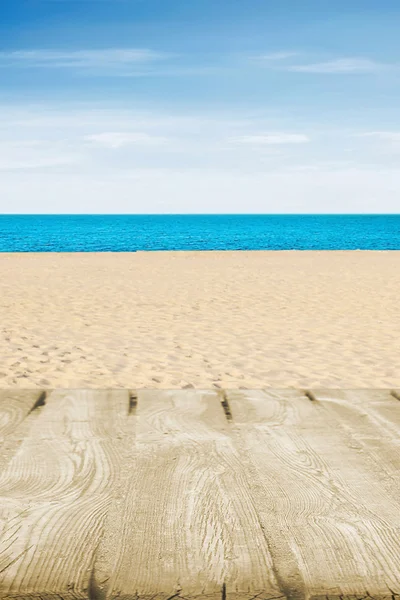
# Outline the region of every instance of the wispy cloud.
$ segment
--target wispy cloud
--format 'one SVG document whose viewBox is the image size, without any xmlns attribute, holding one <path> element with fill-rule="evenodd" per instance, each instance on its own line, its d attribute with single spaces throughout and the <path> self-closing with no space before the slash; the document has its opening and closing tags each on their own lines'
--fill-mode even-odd
<svg viewBox="0 0 400 600">
<path fill-rule="evenodd" d="M 58 167 L 63 167 L 67 165 L 72 165 L 77 163 L 79 161 L 74 157 L 65 156 L 67 157 L 59 156 L 61 157 L 47 157 L 29 160 L 17 160 L 0 157 L 0 171 L 19 171 L 43 169 Z"/>
<path fill-rule="evenodd" d="M 400 131 L 375 131 L 371 132 L 367 132 L 359 135 L 358 137 L 370 137 L 396 143 L 400 143 Z"/>
<path fill-rule="evenodd" d="M 221 71 L 221 67 L 214 64 L 191 64 L 187 60 L 181 63 L 181 56 L 175 54 L 157 51 L 147 48 L 104 48 L 102 49 L 80 49 L 74 50 L 28 49 L 9 51 L 0 51 L 0 68 L 7 68 L 14 69 L 18 68 L 59 69 L 98 73 L 123 77 L 154 75 L 159 76 L 185 76 L 214 74 Z M 247 59 L 267 69 L 314 74 L 342 74 L 373 73 L 388 70 L 398 69 L 400 65 L 380 62 L 367 58 L 357 57 L 337 58 L 332 60 L 294 64 L 299 61 L 300 53 L 292 51 L 278 51 L 254 56 Z"/>
<path fill-rule="evenodd" d="M 104 49 L 85 49 L 60 51 L 48 49 L 0 51 L 0 68 L 13 70 L 18 69 L 45 69 L 70 71 L 87 75 L 96 75 L 120 77 L 143 77 L 150 76 L 165 77 L 202 76 L 221 72 L 221 67 L 211 64 L 188 64 L 182 61 L 182 56 L 178 54 L 157 51 L 145 48 L 108 48 Z"/>
<path fill-rule="evenodd" d="M 251 135 L 246 135 L 237 137 L 230 140 L 232 143 L 254 145 L 272 145 L 295 144 L 309 143 L 310 139 L 307 135 L 302 134 L 282 133 L 265 133 L 267 134 Z"/>
<path fill-rule="evenodd" d="M 297 65 L 291 65 L 285 68 L 290 71 L 302 73 L 329 74 L 369 73 L 376 72 L 393 68 L 393 65 L 382 63 L 364 58 L 342 58 L 328 61 Z"/>
<path fill-rule="evenodd" d="M 166 144 L 168 140 L 165 137 L 150 135 L 146 133 L 124 132 L 103 132 L 105 133 L 94 134 L 85 136 L 85 141 L 104 148 L 116 149 L 131 145 L 150 146 L 161 146 Z"/>
<path fill-rule="evenodd" d="M 163 60 L 171 56 L 148 49 L 124 48 L 109 48 L 107 49 L 63 51 L 42 49 L 32 50 L 20 50 L 16 51 L 0 52 L 0 66 L 7 67 L 25 67 L 54 68 L 117 68 L 149 64 L 158 61 Z"/>
<path fill-rule="evenodd" d="M 276 52 L 268 53 L 260 55 L 253 57 L 253 59 L 259 61 L 263 61 L 267 63 L 270 62 L 286 60 L 287 59 L 295 56 L 299 56 L 297 52 L 289 51 L 279 51 L 281 52 Z"/>
<path fill-rule="evenodd" d="M 0 141 L 0 171 L 15 171 L 51 169 L 57 167 L 64 167 L 79 164 L 83 159 L 82 155 L 79 151 L 73 150 L 67 146 L 61 146 L 58 144 L 51 144 L 38 140 L 33 140 L 9 141 Z"/>
<path fill-rule="evenodd" d="M 82 212 L 93 213 L 122 212 L 283 212 L 395 212 L 400 191 L 400 174 L 398 156 L 387 139 L 395 139 L 396 129 L 381 131 L 382 126 L 370 120 L 363 130 L 347 129 L 324 130 L 294 114 L 289 118 L 247 112 L 207 111 L 198 113 L 157 111 L 137 112 L 130 106 L 104 106 L 101 99 L 98 104 L 14 106 L 0 105 L 0 209 L 4 212 Z M 351 138 L 355 150 L 347 163 L 342 150 Z M 356 138 L 364 131 L 372 137 Z"/>
<path fill-rule="evenodd" d="M 329 60 L 306 62 L 303 54 L 303 62 L 298 61 L 302 53 L 290 51 L 281 51 L 250 57 L 251 61 L 256 62 L 263 67 L 274 70 L 281 70 L 301 73 L 320 74 L 342 74 L 371 73 L 397 69 L 400 65 L 381 62 L 369 58 L 361 57 L 347 57 L 333 58 Z M 288 60 L 297 57 L 297 61 Z"/>
</svg>

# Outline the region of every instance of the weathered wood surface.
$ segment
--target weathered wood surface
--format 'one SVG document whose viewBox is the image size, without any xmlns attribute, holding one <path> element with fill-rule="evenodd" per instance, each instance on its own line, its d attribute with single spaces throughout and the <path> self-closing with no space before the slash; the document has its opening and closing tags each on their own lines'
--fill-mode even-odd
<svg viewBox="0 0 400 600">
<path fill-rule="evenodd" d="M 0 439 L 2 439 L 9 433 L 14 433 L 17 427 L 27 416 L 31 412 L 40 406 L 43 402 L 45 393 L 40 391 L 22 391 L 0 390 Z"/>
<path fill-rule="evenodd" d="M 121 489 L 116 492 L 121 504 L 113 504 L 99 551 L 99 563 L 95 575 L 101 580 L 107 579 L 106 591 L 111 596 L 129 597 L 137 591 L 140 596 L 153 597 L 156 592 L 167 593 L 169 597 L 181 590 L 183 596 L 221 597 L 222 587 L 225 583 L 226 594 L 237 593 L 249 599 L 260 593 L 269 599 L 280 595 L 271 557 L 246 481 L 246 475 L 228 430 L 228 425 L 216 393 L 183 392 L 141 392 L 137 409 L 136 444 L 127 448 Z"/>
<path fill-rule="evenodd" d="M 314 392 L 312 400 L 295 391 L 255 393 L 229 393 L 228 398 L 236 424 L 237 443 L 242 449 L 242 457 L 254 486 L 254 501 L 267 534 L 279 578 L 283 585 L 302 597 L 317 596 L 323 591 L 332 595 L 356 595 L 363 591 L 382 596 L 390 590 L 400 590 L 400 446 L 400 427 L 397 427 L 397 441 L 393 436 L 395 430 L 382 427 L 376 416 L 375 400 L 386 396 L 379 392 L 323 393 Z M 400 404 L 388 397 L 392 412 L 400 419 Z"/>
<path fill-rule="evenodd" d="M 0 471 L 1 473 L 24 439 L 33 423 L 37 414 L 36 409 L 42 405 L 45 396 L 45 392 L 37 391 L 6 391 L 0 390 Z M 27 419 L 28 415 L 32 415 L 31 418 Z"/>
<path fill-rule="evenodd" d="M 118 469 L 118 460 L 114 460 L 115 440 L 119 434 L 119 423 L 126 420 L 128 392 L 75 392 L 54 392 L 46 400 L 45 405 L 30 413 L 31 426 L 25 439 L 0 475 L 0 515 L 2 526 L 0 542 L 0 595 L 49 594 L 53 597 L 86 596 L 95 557 Z"/>
<path fill-rule="evenodd" d="M 291 390 L 209 392 L 193 391 L 58 391 L 41 395 L 35 391 L 0 393 L 0 598 L 51 600 L 86 598 L 90 600 L 127 599 L 166 600 L 172 597 L 249 600 L 328 598 L 397 598 L 400 591 L 400 390 L 314 390 L 310 392 Z"/>
</svg>

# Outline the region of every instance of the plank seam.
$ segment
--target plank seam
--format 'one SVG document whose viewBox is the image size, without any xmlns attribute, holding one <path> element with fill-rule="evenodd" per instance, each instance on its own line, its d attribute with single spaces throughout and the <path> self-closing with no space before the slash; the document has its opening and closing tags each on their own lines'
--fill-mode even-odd
<svg viewBox="0 0 400 600">
<path fill-rule="evenodd" d="M 32 407 L 29 412 L 28 415 L 30 414 L 39 408 L 45 406 L 46 404 L 47 395 L 47 391 L 45 390 L 43 391 L 42 391 Z"/>
<path fill-rule="evenodd" d="M 128 412 L 128 416 L 135 416 L 138 404 L 138 395 L 136 391 L 131 390 L 130 392 L 129 390 L 129 401 Z"/>
<path fill-rule="evenodd" d="M 310 400 L 310 401 L 314 402 L 318 402 L 318 400 L 314 393 L 313 392 L 309 390 L 305 390 L 304 392 L 304 396 Z"/>
<path fill-rule="evenodd" d="M 232 411 L 229 402 L 227 393 L 224 389 L 218 392 L 218 393 L 222 407 L 224 411 L 225 416 L 228 422 L 231 422 L 233 419 Z"/>
</svg>

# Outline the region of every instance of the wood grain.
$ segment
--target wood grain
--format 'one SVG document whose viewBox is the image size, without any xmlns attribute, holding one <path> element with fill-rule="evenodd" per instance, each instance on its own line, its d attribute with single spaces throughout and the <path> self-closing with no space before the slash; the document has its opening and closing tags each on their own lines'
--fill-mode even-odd
<svg viewBox="0 0 400 600">
<path fill-rule="evenodd" d="M 207 597 L 221 598 L 225 594 L 230 597 L 235 594 L 248 599 L 260 594 L 266 599 L 281 596 L 275 577 L 267 543 L 245 481 L 245 473 L 230 438 L 229 429 L 218 395 L 211 392 L 142 392 L 138 394 L 136 414 L 136 445 L 131 451 L 127 469 L 122 473 L 121 486 L 110 509 L 107 526 L 96 564 L 96 575 L 102 579 L 109 578 L 106 588 L 108 597 L 130 598 Z"/>
<path fill-rule="evenodd" d="M 0 472 L 4 470 L 7 465 L 15 454 L 25 438 L 29 436 L 30 429 L 33 425 L 38 415 L 36 408 L 43 403 L 45 396 L 45 392 L 36 390 L 22 390 L 24 391 L 0 390 Z"/>
<path fill-rule="evenodd" d="M 387 476 L 372 459 L 370 453 L 355 437 L 359 424 L 359 418 L 340 415 L 332 408 L 333 400 L 322 402 L 318 393 L 313 392 L 314 400 L 297 391 L 228 393 L 228 400 L 234 417 L 236 442 L 248 475 L 257 509 L 270 541 L 270 547 L 281 588 L 289 597 L 305 597 L 357 595 L 388 597 L 400 589 L 400 507 L 397 481 L 391 488 L 382 484 Z M 375 434 L 382 452 L 382 458 L 391 450 L 389 441 L 376 428 Z M 365 394 L 363 407 L 369 412 L 371 399 Z M 393 401 L 393 410 L 400 409 Z"/>
<path fill-rule="evenodd" d="M 317 398 L 332 414 L 338 424 L 351 439 L 353 445 L 358 445 L 373 463 L 377 481 L 387 494 L 395 497 L 396 503 L 400 493 L 400 402 L 387 390 L 340 390 L 320 391 L 316 390 L 315 394 Z"/>
<path fill-rule="evenodd" d="M 0 397 L 1 448 L 0 460 L 0 600 L 39 600 L 194 600 L 329 600 L 398 600 L 400 586 L 400 403 L 391 390 L 341 390 L 195 391 L 129 391 L 61 390 L 48 393 L 45 401 L 37 403 L 37 393 L 16 394 L 4 391 Z"/>
<path fill-rule="evenodd" d="M 0 390 L 0 439 L 14 432 L 18 426 L 34 408 L 37 403 L 39 404 L 45 392 L 38 390 L 20 390 L 16 391 L 8 390 Z"/>
<path fill-rule="evenodd" d="M 121 422 L 125 419 L 128 411 L 128 393 L 122 392 L 61 391 L 51 394 L 44 405 L 35 411 L 35 422 L 26 438 L 0 477 L 0 541 L 0 593 L 3 598 L 20 596 L 49 594 L 52 598 L 87 597 L 97 548 L 102 532 L 103 523 L 110 500 L 115 474 L 115 436 L 119 435 Z"/>
</svg>

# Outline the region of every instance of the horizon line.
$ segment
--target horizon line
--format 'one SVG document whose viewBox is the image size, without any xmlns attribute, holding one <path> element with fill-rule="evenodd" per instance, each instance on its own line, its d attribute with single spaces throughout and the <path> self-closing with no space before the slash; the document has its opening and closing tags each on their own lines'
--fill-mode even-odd
<svg viewBox="0 0 400 600">
<path fill-rule="evenodd" d="M 295 216 L 382 216 L 400 216 L 400 212 L 396 213 L 315 213 L 306 213 L 301 213 L 6 213 L 0 214 L 0 218 L 7 217 L 36 217 L 41 216 L 56 217 L 61 216 L 82 217 L 89 216 L 93 217 L 108 216 L 131 216 L 154 217 L 183 216 L 185 217 L 206 216 L 284 216 L 288 217 Z"/>
</svg>

